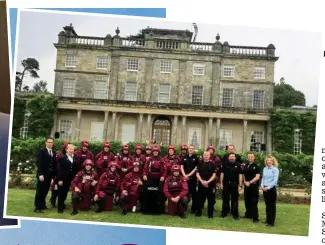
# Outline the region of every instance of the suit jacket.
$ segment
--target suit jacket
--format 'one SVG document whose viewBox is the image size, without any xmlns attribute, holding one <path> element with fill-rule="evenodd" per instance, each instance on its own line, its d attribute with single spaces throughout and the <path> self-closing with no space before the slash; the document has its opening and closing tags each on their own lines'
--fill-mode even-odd
<svg viewBox="0 0 325 245">
<path fill-rule="evenodd" d="M 59 160 L 58 169 L 57 181 L 62 181 L 66 184 L 70 183 L 78 172 L 77 158 L 75 155 L 73 158 L 73 162 L 72 164 L 67 155 L 63 155 Z"/>
<path fill-rule="evenodd" d="M 43 175 L 46 177 L 52 174 L 56 173 L 56 153 L 52 148 L 52 158 L 50 155 L 47 149 L 48 148 L 44 148 L 40 150 L 39 151 L 37 161 L 37 176 L 39 176 Z"/>
</svg>

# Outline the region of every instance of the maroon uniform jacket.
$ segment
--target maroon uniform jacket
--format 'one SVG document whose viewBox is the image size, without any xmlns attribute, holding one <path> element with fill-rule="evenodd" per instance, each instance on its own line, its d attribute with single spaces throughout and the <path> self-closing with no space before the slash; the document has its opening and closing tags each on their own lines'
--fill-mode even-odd
<svg viewBox="0 0 325 245">
<path fill-rule="evenodd" d="M 174 177 L 176 176 L 168 176 L 164 184 L 164 188 L 163 191 L 165 196 L 169 199 L 179 196 L 181 198 L 182 198 L 187 195 L 188 191 L 188 185 L 186 179 L 180 176 Z"/>
<path fill-rule="evenodd" d="M 133 157 L 133 161 L 135 162 L 139 162 L 140 164 L 139 169 L 139 173 L 142 174 L 143 172 L 144 166 L 146 162 L 146 156 L 143 154 L 139 155 L 135 154 Z"/>
<path fill-rule="evenodd" d="M 80 170 L 74 178 L 71 184 L 71 190 L 74 191 L 76 186 L 81 192 L 81 193 L 90 194 L 94 194 L 95 190 L 95 187 L 91 185 L 94 181 L 98 181 L 98 176 L 96 172 L 92 170 L 88 173 L 84 170 L 81 171 Z"/>
<path fill-rule="evenodd" d="M 101 151 L 103 152 L 98 153 L 95 158 L 95 164 L 96 170 L 98 174 L 98 176 L 102 176 L 103 173 L 107 172 L 108 168 L 109 161 L 110 162 L 115 160 L 115 157 L 113 153 L 111 152 L 107 152 Z"/>
<path fill-rule="evenodd" d="M 92 159 L 90 160 L 94 161 L 94 158 L 92 152 L 88 150 L 85 152 L 84 153 L 81 149 L 75 152 L 75 156 L 77 156 L 77 166 L 78 170 L 80 170 L 82 166 L 84 161 L 87 159 Z"/>
<path fill-rule="evenodd" d="M 213 154 L 210 158 L 210 162 L 211 161 L 215 164 L 216 168 L 216 177 L 215 181 L 217 182 L 220 176 L 221 170 L 221 161 L 219 157 L 214 155 Z"/>
<path fill-rule="evenodd" d="M 125 189 L 128 193 L 128 195 L 137 195 L 139 194 L 139 190 L 141 186 L 138 185 L 138 183 L 141 179 L 142 176 L 141 176 L 140 172 L 136 172 L 132 171 L 125 176 L 121 184 L 121 191 L 122 193 Z"/>
<path fill-rule="evenodd" d="M 146 163 L 144 167 L 143 175 L 145 176 L 149 176 L 153 178 L 159 178 L 163 176 L 165 171 L 164 164 L 163 160 L 159 156 L 155 157 L 156 156 L 152 156 L 148 158 Z"/>
<path fill-rule="evenodd" d="M 120 153 L 120 154 L 116 156 L 115 160 L 119 166 L 120 169 L 124 168 L 127 169 L 127 172 L 123 172 L 121 170 L 119 175 L 121 179 L 122 181 L 124 177 L 127 173 L 128 173 L 133 170 L 133 158 L 131 154 L 130 153 L 126 154 Z"/>
<path fill-rule="evenodd" d="M 103 192 L 108 195 L 113 195 L 118 189 L 120 185 L 120 180 L 119 176 L 116 171 L 113 173 L 109 171 L 105 172 L 107 173 L 102 174 L 97 185 L 96 191 L 96 195 L 102 196 L 100 194 L 100 192 Z"/>
<path fill-rule="evenodd" d="M 165 168 L 163 176 L 165 179 L 169 176 L 171 175 L 171 170 L 173 165 L 177 165 L 181 166 L 181 161 L 179 157 L 175 155 L 168 155 L 161 159 L 165 162 L 164 167 Z"/>
</svg>

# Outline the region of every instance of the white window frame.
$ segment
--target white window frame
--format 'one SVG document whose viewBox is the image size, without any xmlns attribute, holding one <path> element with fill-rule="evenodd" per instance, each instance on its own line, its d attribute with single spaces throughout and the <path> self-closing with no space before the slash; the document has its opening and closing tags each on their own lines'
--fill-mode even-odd
<svg viewBox="0 0 325 245">
<path fill-rule="evenodd" d="M 62 81 L 62 96 L 65 97 L 75 97 L 76 91 L 76 79 L 73 77 L 64 77 Z M 70 90 L 69 92 L 67 91 Z"/>
<path fill-rule="evenodd" d="M 254 70 L 254 79 L 265 79 L 265 74 L 266 70 L 265 67 L 255 67 Z M 262 74 L 262 76 L 257 76 L 260 74 Z"/>
<path fill-rule="evenodd" d="M 65 67 L 68 68 L 76 68 L 77 64 L 77 56 L 72 54 L 66 54 L 65 57 Z M 72 59 L 69 59 L 70 58 Z"/>
<path fill-rule="evenodd" d="M 194 85 L 192 86 L 191 101 L 192 105 L 203 105 L 204 99 L 204 86 L 200 85 Z M 200 103 L 194 103 L 193 98 L 194 89 L 195 87 L 199 87 L 202 88 L 201 99 Z"/>
<path fill-rule="evenodd" d="M 265 105 L 265 91 L 263 90 L 254 90 L 252 96 L 252 108 L 255 109 L 264 109 Z M 254 102 L 255 92 L 263 92 L 263 100 L 261 106 L 262 107 L 255 107 L 254 104 L 255 106 Z"/>
<path fill-rule="evenodd" d="M 108 69 L 108 56 L 97 56 L 97 60 L 96 67 L 97 69 L 104 70 Z"/>
<path fill-rule="evenodd" d="M 170 103 L 171 91 L 171 85 L 166 83 L 161 83 L 163 84 L 159 84 L 158 87 L 158 95 L 157 97 L 158 103 Z M 161 90 L 161 86 L 169 86 L 168 99 L 168 101 L 167 102 L 163 101 L 162 102 L 160 98 L 160 94 L 161 94 L 163 93 L 159 90 Z M 164 93 L 162 94 L 167 94 L 165 93 Z"/>
<path fill-rule="evenodd" d="M 20 128 L 20 138 L 23 139 L 27 139 L 28 137 L 29 122 L 29 118 L 31 114 L 27 111 L 26 110 L 24 117 L 23 127 Z"/>
<path fill-rule="evenodd" d="M 223 71 L 222 73 L 224 78 L 231 78 L 235 77 L 235 66 L 231 65 L 224 65 L 223 67 Z M 229 69 L 230 75 L 225 75 L 227 69 Z"/>
<path fill-rule="evenodd" d="M 200 149 L 201 148 L 202 136 L 202 130 L 201 128 L 193 127 L 189 127 L 188 130 L 188 145 L 192 145 L 192 135 L 196 130 L 198 133 L 198 138 L 197 136 L 198 140 L 197 145 L 194 145 L 196 149 Z"/>
<path fill-rule="evenodd" d="M 137 82 L 126 82 L 125 85 L 124 100 L 129 101 L 137 101 Z M 129 91 L 128 85 L 130 84 L 135 85 L 135 91 Z M 134 97 L 132 99 L 131 95 L 127 94 L 128 92 L 135 93 Z"/>
<path fill-rule="evenodd" d="M 219 134 L 219 147 L 221 146 L 225 147 L 233 143 L 233 130 L 225 129 L 220 129 Z M 227 137 L 227 135 L 229 136 L 230 134 L 230 137 Z"/>
<path fill-rule="evenodd" d="M 193 71 L 193 75 L 197 76 L 201 76 L 205 75 L 205 64 L 198 63 L 194 63 L 192 69 Z M 200 70 L 203 72 L 198 72 Z"/>
<path fill-rule="evenodd" d="M 168 60 L 161 60 L 160 63 L 160 73 L 172 73 L 172 62 Z"/>
<path fill-rule="evenodd" d="M 59 126 L 60 138 L 66 140 L 70 140 L 72 139 L 73 131 L 73 124 L 71 120 L 68 120 L 62 119 L 60 120 L 59 121 Z M 62 125 L 63 121 L 65 123 L 69 123 L 71 126 L 71 132 L 65 133 L 67 132 L 62 129 Z M 60 133 L 63 131 L 64 131 L 64 133 Z"/>
<path fill-rule="evenodd" d="M 250 140 L 250 151 L 257 152 L 261 152 L 261 145 L 264 144 L 264 138 L 265 136 L 263 131 L 251 131 Z M 259 145 L 255 146 L 254 147 L 252 150 L 252 144 L 254 143 L 259 143 Z M 252 136 L 255 135 L 255 142 L 252 142 Z M 260 143 L 258 140 L 260 139 Z M 260 138 L 258 138 L 259 136 Z"/>
<path fill-rule="evenodd" d="M 299 129 L 295 129 L 294 132 L 294 140 L 293 153 L 294 155 L 298 155 L 302 153 L 302 131 Z"/>
<path fill-rule="evenodd" d="M 135 141 L 136 133 L 136 124 L 128 123 L 122 123 L 121 128 L 121 140 L 123 144 L 130 143 L 128 142 L 133 142 Z M 133 138 L 132 135 L 124 133 L 123 131 L 125 131 L 122 129 L 126 126 L 132 126 L 133 132 Z M 131 138 L 128 140 L 124 140 L 125 138 L 129 138 L 127 137 Z"/>
<path fill-rule="evenodd" d="M 235 92 L 233 88 L 222 88 L 222 94 L 221 103 L 221 107 L 228 108 L 232 108 L 234 105 L 234 92 Z M 232 91 L 231 104 L 230 106 L 225 106 L 224 103 L 224 97 L 225 99 L 224 94 L 224 90 L 228 90 Z"/>
<path fill-rule="evenodd" d="M 139 59 L 134 58 L 130 58 L 128 59 L 127 60 L 127 71 L 138 72 L 139 70 L 139 63 L 140 63 Z"/>
<path fill-rule="evenodd" d="M 104 127 L 104 122 L 100 122 L 92 121 L 91 124 L 90 141 L 96 141 L 101 142 L 103 141 Z M 95 132 L 97 131 L 101 131 L 102 132 Z M 96 134 L 98 133 L 98 135 Z M 103 130 L 100 130 L 101 129 Z"/>
<path fill-rule="evenodd" d="M 108 77 L 106 76 L 97 76 L 95 79 L 93 86 L 93 95 L 94 99 L 108 99 L 108 83 L 107 81 Z M 98 86 L 98 84 L 105 85 L 103 86 L 99 86 L 99 88 L 97 88 Z"/>
</svg>

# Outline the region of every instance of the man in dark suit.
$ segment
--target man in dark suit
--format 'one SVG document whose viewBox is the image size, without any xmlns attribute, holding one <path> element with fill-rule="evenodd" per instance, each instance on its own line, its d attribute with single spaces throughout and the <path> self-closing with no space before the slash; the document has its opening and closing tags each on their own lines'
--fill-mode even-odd
<svg viewBox="0 0 325 245">
<path fill-rule="evenodd" d="M 38 155 L 37 164 L 37 188 L 35 198 L 35 212 L 44 212 L 41 210 L 47 209 L 46 204 L 46 198 L 50 187 L 51 181 L 55 176 L 56 170 L 56 153 L 53 149 L 54 139 L 52 138 L 46 138 L 46 147 L 40 150 Z"/>
</svg>

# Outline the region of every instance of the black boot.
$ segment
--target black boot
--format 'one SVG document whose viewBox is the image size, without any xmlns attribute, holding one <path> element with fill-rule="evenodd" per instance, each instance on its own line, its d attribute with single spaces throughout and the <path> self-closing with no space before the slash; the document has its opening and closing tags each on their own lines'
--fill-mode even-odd
<svg viewBox="0 0 325 245">
<path fill-rule="evenodd" d="M 104 209 L 104 199 L 99 199 L 101 200 L 98 200 L 97 204 L 98 202 L 98 210 L 97 208 L 96 213 L 101 213 Z"/>
<path fill-rule="evenodd" d="M 72 215 L 77 215 L 78 213 L 78 209 L 74 208 L 73 209 L 73 210 L 71 214 Z"/>
<path fill-rule="evenodd" d="M 122 215 L 126 215 L 127 213 L 127 212 L 124 208 L 122 211 Z"/>
</svg>

